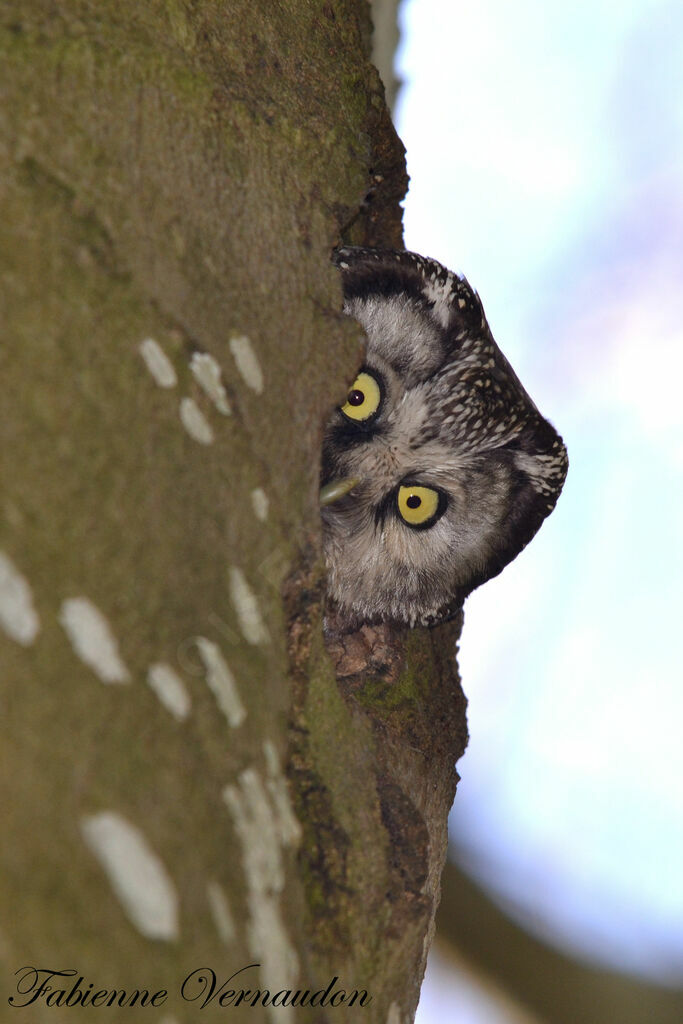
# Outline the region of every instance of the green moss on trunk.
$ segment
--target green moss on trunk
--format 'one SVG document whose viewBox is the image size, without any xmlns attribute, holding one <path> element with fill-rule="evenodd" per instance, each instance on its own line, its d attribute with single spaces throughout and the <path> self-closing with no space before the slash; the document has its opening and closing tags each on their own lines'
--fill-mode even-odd
<svg viewBox="0 0 683 1024">
<path fill-rule="evenodd" d="M 314 989 L 338 974 L 344 987 L 366 987 L 374 998 L 365 1020 L 409 1019 L 416 1003 L 445 847 L 445 820 L 455 784 L 453 764 L 464 743 L 464 710 L 454 670 L 454 631 L 390 636 L 365 674 L 336 677 L 322 641 L 317 472 L 321 424 L 358 364 L 361 332 L 340 314 L 340 285 L 328 255 L 339 239 L 400 245 L 400 200 L 406 180 L 402 148 L 391 126 L 376 73 L 368 61 L 369 22 L 361 1 L 238 3 L 65 0 L 4 4 L 0 27 L 0 298 L 3 316 L 0 549 L 29 589 L 41 627 L 27 644 L 0 630 L 3 670 L 2 797 L 6 835 L 0 899 L 6 993 L 22 963 L 75 968 L 97 987 L 168 988 L 166 1010 L 181 1022 L 197 1016 L 177 990 L 197 965 L 212 965 L 221 978 L 258 959 L 260 985 Z M 144 933 L 84 838 L 83 822 L 105 811 L 134 826 L 163 863 L 178 901 L 178 934 L 155 939 Z M 85 598 L 105 618 L 130 681 L 106 685 L 68 637 L 66 601 Z M 190 702 L 187 715 L 174 714 L 148 683 L 149 668 L 162 662 L 176 673 Z M 172 367 L 173 386 L 160 387 L 140 351 L 153 338 Z M 228 416 L 197 377 L 197 354 L 220 375 Z M 281 1008 L 232 1010 L 235 1020 L 287 1020 Z M 234 935 L 216 908 L 216 883 L 230 904 Z M 307 1009 L 288 1019 L 322 1021 L 338 1012 Z M 247 717 L 230 722 L 233 684 Z M 69 1021 L 75 1010 L 53 1007 L 49 1019 Z M 202 1012 L 202 1021 L 224 1019 L 215 1003 Z M 21 1019 L 44 1019 L 34 1006 Z"/>
</svg>

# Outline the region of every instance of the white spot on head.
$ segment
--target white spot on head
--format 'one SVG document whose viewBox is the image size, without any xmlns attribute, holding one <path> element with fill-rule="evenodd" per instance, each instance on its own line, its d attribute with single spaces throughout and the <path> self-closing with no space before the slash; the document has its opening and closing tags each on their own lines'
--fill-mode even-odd
<svg viewBox="0 0 683 1024">
<path fill-rule="evenodd" d="M 227 897 L 221 885 L 214 881 L 209 881 L 206 888 L 209 905 L 216 929 L 223 944 L 228 945 L 234 941 L 236 936 L 236 930 Z"/>
<path fill-rule="evenodd" d="M 28 583 L 7 555 L 0 551 L 0 625 L 11 638 L 22 645 L 27 646 L 34 642 L 40 628 L 40 621 L 34 607 L 31 589 Z"/>
<path fill-rule="evenodd" d="M 450 278 L 443 284 L 439 284 L 430 279 L 426 280 L 422 290 L 427 300 L 434 303 L 432 314 L 436 318 L 443 328 L 447 327 L 450 321 L 451 314 L 452 286 L 452 278 Z"/>
<path fill-rule="evenodd" d="M 214 696 L 219 708 L 231 727 L 235 728 L 241 725 L 246 716 L 246 711 L 241 701 L 235 680 L 220 650 L 216 644 L 203 637 L 197 637 L 197 644 L 199 653 L 206 670 L 206 681 Z"/>
<path fill-rule="evenodd" d="M 88 598 L 79 597 L 65 600 L 60 608 L 59 621 L 65 630 L 77 656 L 94 671 L 104 683 L 130 683 L 130 673 L 121 658 L 116 640 L 105 617 Z"/>
<path fill-rule="evenodd" d="M 178 912 L 178 897 L 172 882 L 161 860 L 148 844 L 141 831 L 116 812 L 102 812 L 82 819 L 80 825 L 83 838 L 104 869 L 115 893 L 128 917 L 141 934 L 150 939 L 173 940 L 179 937 Z"/>
<path fill-rule="evenodd" d="M 170 665 L 163 663 L 156 663 L 150 666 L 147 676 L 147 682 L 156 694 L 160 701 L 177 720 L 184 720 L 189 713 L 191 704 L 189 695 L 182 680 Z"/>
<path fill-rule="evenodd" d="M 268 643 L 269 635 L 261 615 L 255 595 L 249 586 L 242 571 L 236 567 L 230 567 L 229 573 L 230 591 L 232 602 L 238 617 L 240 628 L 247 641 L 253 645 Z"/>
<path fill-rule="evenodd" d="M 252 506 L 255 514 L 258 519 L 263 522 L 267 519 L 269 507 L 269 501 L 265 491 L 261 488 L 255 488 L 251 493 Z"/>
<path fill-rule="evenodd" d="M 229 415 L 231 410 L 223 382 L 221 378 L 221 368 L 211 354 L 195 351 L 191 357 L 190 366 L 191 371 L 204 391 L 211 400 L 218 411 L 225 415 Z"/>
<path fill-rule="evenodd" d="M 212 443 L 214 439 L 214 434 L 211 426 L 194 399 L 186 397 L 181 399 L 179 411 L 181 421 L 187 432 L 195 441 L 207 445 Z"/>
<path fill-rule="evenodd" d="M 246 769 L 239 777 L 239 785 L 226 787 L 223 792 L 224 799 L 233 816 L 236 829 L 242 845 L 243 865 L 247 883 L 247 897 L 249 912 L 247 935 L 250 952 L 261 964 L 261 977 L 263 985 L 271 990 L 278 990 L 286 978 L 288 987 L 293 987 L 299 973 L 298 958 L 286 931 L 281 912 L 279 897 L 284 887 L 285 877 L 278 834 L 273 818 L 273 813 L 263 782 L 254 770 Z M 291 1006 L 268 1007 L 274 1024 L 292 1019 Z"/>
<path fill-rule="evenodd" d="M 139 346 L 140 353 L 150 373 L 159 387 L 166 388 L 173 388 L 177 383 L 177 376 L 173 365 L 157 341 L 151 338 L 147 338 Z"/>
<path fill-rule="evenodd" d="M 257 357 L 250 340 L 245 336 L 235 336 L 230 339 L 229 345 L 238 370 L 248 387 L 258 394 L 262 393 L 264 388 L 263 375 Z"/>
<path fill-rule="evenodd" d="M 402 1024 L 402 1020 L 400 1010 L 400 1008 L 396 1002 L 392 1002 L 389 1008 L 386 1024 Z"/>
</svg>

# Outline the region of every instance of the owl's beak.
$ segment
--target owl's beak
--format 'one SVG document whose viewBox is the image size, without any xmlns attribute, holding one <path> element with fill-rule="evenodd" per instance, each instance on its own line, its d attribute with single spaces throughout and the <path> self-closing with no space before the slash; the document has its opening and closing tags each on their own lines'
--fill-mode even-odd
<svg viewBox="0 0 683 1024">
<path fill-rule="evenodd" d="M 358 478 L 352 477 L 334 480 L 327 484 L 321 489 L 319 498 L 321 507 L 331 504 L 346 495 L 360 482 Z"/>
</svg>

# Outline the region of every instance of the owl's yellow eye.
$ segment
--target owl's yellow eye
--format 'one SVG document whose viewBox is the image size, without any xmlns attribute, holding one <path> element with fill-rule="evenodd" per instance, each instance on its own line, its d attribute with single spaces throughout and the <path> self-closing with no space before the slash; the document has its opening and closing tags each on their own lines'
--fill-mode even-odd
<svg viewBox="0 0 683 1024">
<path fill-rule="evenodd" d="M 370 419 L 378 411 L 382 396 L 382 392 L 378 381 L 369 371 L 360 371 L 348 393 L 346 403 L 341 407 L 341 411 L 347 418 L 357 422 L 364 422 Z"/>
<path fill-rule="evenodd" d="M 434 523 L 445 509 L 445 500 L 440 492 L 428 487 L 417 485 L 400 485 L 397 495 L 397 505 L 400 516 L 409 526 L 426 528 Z"/>
</svg>

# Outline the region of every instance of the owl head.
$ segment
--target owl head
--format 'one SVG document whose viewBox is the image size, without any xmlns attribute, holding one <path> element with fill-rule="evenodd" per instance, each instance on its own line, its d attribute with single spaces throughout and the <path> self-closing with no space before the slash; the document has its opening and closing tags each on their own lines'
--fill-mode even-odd
<svg viewBox="0 0 683 1024">
<path fill-rule="evenodd" d="M 321 496 L 324 551 L 328 574 L 328 596 L 335 612 L 351 626 L 379 622 L 433 625 L 454 615 L 472 590 L 498 573 L 527 545 L 557 501 L 567 470 L 566 448 L 554 428 L 542 417 L 492 337 L 479 298 L 464 279 L 432 260 L 409 252 L 343 247 L 333 257 L 342 274 L 345 312 L 360 323 L 368 336 L 364 363 L 350 387 L 344 404 L 332 414 L 324 433 Z"/>
</svg>

